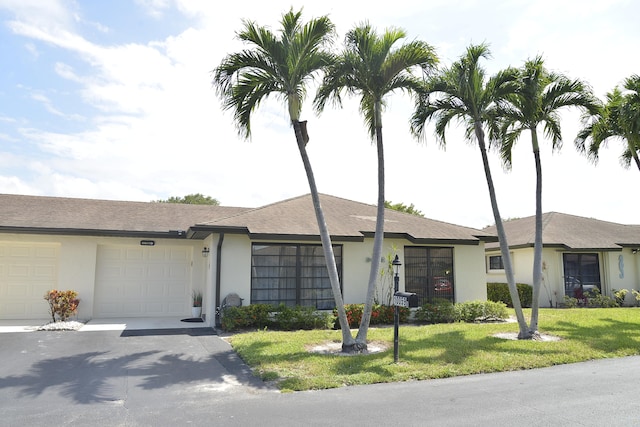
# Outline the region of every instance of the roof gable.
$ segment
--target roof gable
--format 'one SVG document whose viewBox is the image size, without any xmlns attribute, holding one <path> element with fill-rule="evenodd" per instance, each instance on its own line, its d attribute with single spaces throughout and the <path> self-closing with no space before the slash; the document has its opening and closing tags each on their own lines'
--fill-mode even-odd
<svg viewBox="0 0 640 427">
<path fill-rule="evenodd" d="M 247 232 L 255 236 L 295 236 L 319 237 L 317 222 L 311 195 L 306 195 L 289 199 L 249 211 L 241 212 L 236 215 L 211 221 L 200 225 L 211 227 L 215 229 L 227 227 L 246 227 Z M 398 235 L 417 242 L 436 241 L 478 242 L 480 240 L 495 240 L 495 235 L 483 231 L 425 218 L 389 209 L 385 209 L 385 236 Z M 377 210 L 376 206 L 328 195 L 321 194 L 320 199 L 328 229 L 334 238 L 353 239 L 360 240 L 375 233 L 376 218 Z"/>
</svg>

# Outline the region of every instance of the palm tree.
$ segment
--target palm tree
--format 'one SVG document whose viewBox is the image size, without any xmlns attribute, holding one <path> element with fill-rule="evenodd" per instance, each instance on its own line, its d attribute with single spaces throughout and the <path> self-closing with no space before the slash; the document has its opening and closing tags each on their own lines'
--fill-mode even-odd
<svg viewBox="0 0 640 427">
<path fill-rule="evenodd" d="M 308 180 L 321 238 L 323 250 L 342 332 L 343 348 L 350 348 L 354 343 L 349 327 L 342 297 L 338 273 L 330 237 L 321 205 L 312 168 L 306 150 L 308 139 L 305 122 L 300 122 L 300 115 L 308 84 L 322 69 L 332 62 L 334 56 L 323 49 L 332 42 L 335 32 L 334 26 L 326 16 L 311 20 L 305 24 L 301 21 L 301 12 L 290 11 L 282 16 L 279 38 L 267 28 L 259 26 L 251 21 L 243 21 L 244 27 L 236 36 L 252 47 L 226 56 L 214 71 L 213 83 L 223 102 L 223 109 L 232 109 L 239 134 L 249 139 L 251 131 L 250 121 L 252 112 L 270 95 L 274 94 L 286 102 L 292 126 Z"/>
<path fill-rule="evenodd" d="M 538 326 L 539 300 L 542 278 L 542 171 L 537 127 L 544 123 L 544 133 L 551 141 L 553 150 L 560 149 L 562 144 L 559 110 L 569 107 L 578 107 L 594 113 L 597 108 L 597 102 L 586 84 L 578 80 L 572 80 L 561 74 L 550 72 L 545 69 L 543 59 L 539 56 L 526 62 L 520 72 L 517 92 L 510 95 L 508 104 L 502 104 L 501 113 L 503 140 L 501 151 L 502 158 L 507 168 L 511 167 L 512 150 L 523 131 L 530 131 L 536 172 L 536 204 L 533 271 L 533 296 L 531 316 L 529 328 L 533 334 L 537 334 Z"/>
<path fill-rule="evenodd" d="M 345 41 L 345 50 L 327 70 L 315 100 L 316 109 L 321 112 L 329 100 L 341 106 L 341 93 L 360 96 L 360 111 L 371 136 L 377 146 L 378 168 L 378 192 L 376 225 L 371 266 L 364 311 L 356 338 L 360 349 L 365 349 L 376 284 L 379 275 L 384 233 L 385 189 L 385 176 L 382 125 L 382 114 L 385 107 L 385 97 L 396 91 L 415 93 L 422 81 L 411 72 L 416 67 L 426 71 L 438 61 L 432 46 L 420 41 L 413 41 L 396 48 L 393 46 L 407 34 L 401 29 L 388 29 L 380 36 L 368 23 L 356 27 L 347 33 Z"/>
<path fill-rule="evenodd" d="M 531 338 L 522 309 L 515 282 L 509 248 L 503 224 L 498 207 L 496 194 L 489 164 L 485 139 L 485 129 L 488 129 L 489 143 L 497 143 L 499 138 L 498 115 L 498 106 L 516 88 L 517 70 L 509 68 L 486 80 L 485 71 L 479 64 L 479 60 L 491 56 L 487 44 L 470 45 L 463 56 L 449 67 L 444 69 L 427 83 L 412 118 L 412 132 L 419 137 L 423 137 L 427 121 L 435 120 L 435 134 L 438 141 L 442 146 L 446 145 L 445 132 L 450 123 L 454 119 L 465 124 L 465 138 L 471 142 L 475 138 L 481 154 L 502 256 L 509 289 L 519 326 L 519 339 Z"/>
<path fill-rule="evenodd" d="M 623 165 L 628 168 L 633 160 L 640 171 L 640 76 L 634 75 L 625 79 L 623 86 L 625 93 L 617 87 L 606 95 L 606 103 L 600 106 L 599 111 L 595 114 L 588 114 L 584 117 L 585 125 L 576 138 L 575 143 L 578 150 L 588 155 L 596 163 L 598 159 L 599 150 L 608 140 L 617 138 L 625 142 L 624 150 L 620 158 Z M 587 148 L 587 142 L 590 138 L 591 142 Z"/>
</svg>

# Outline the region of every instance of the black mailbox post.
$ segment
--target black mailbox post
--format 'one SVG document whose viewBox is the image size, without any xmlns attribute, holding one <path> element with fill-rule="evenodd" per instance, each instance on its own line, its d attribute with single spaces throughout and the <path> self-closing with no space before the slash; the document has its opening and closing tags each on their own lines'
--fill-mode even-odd
<svg viewBox="0 0 640 427">
<path fill-rule="evenodd" d="M 394 362 L 397 363 L 399 358 L 399 341 L 398 337 L 399 333 L 399 307 L 408 307 L 412 308 L 418 306 L 418 299 L 416 293 L 404 292 L 399 292 L 399 268 L 401 265 L 397 253 L 392 263 L 395 269 L 394 282 L 394 293 L 393 297 L 394 313 Z"/>
</svg>

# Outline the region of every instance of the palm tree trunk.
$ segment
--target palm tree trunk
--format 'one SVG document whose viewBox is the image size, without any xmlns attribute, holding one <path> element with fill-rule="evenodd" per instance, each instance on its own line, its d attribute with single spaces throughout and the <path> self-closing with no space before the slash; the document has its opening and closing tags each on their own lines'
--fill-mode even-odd
<svg viewBox="0 0 640 427">
<path fill-rule="evenodd" d="M 297 143 L 306 173 L 309 185 L 319 229 L 325 260 L 326 262 L 333 295 L 337 310 L 342 333 L 342 348 L 343 352 L 352 352 L 351 348 L 355 345 L 348 323 L 340 286 L 339 278 L 333 250 L 329 233 L 324 216 L 319 197 L 312 168 L 308 157 L 300 123 L 297 119 L 292 121 L 294 129 Z"/>
<path fill-rule="evenodd" d="M 526 339 L 530 337 L 527 324 L 525 320 L 514 277 L 511 259 L 506 235 L 498 207 L 496 195 L 489 164 L 484 137 L 484 132 L 480 123 L 475 123 L 475 132 L 479 147 L 481 152 L 486 179 L 490 196 L 491 204 L 497 231 L 505 273 L 512 301 L 519 326 L 519 339 Z"/>
<path fill-rule="evenodd" d="M 635 140 L 638 138 L 633 138 L 633 139 L 629 136 L 627 139 L 632 158 L 633 158 L 639 170 L 640 170 L 640 159 L 638 155 L 638 150 L 640 150 L 640 141 L 636 142 Z"/>
<path fill-rule="evenodd" d="M 538 333 L 539 298 L 540 294 L 542 277 L 542 251 L 543 247 L 542 236 L 542 173 L 540 153 L 536 128 L 532 128 L 531 133 L 535 163 L 536 175 L 536 193 L 535 198 L 536 202 L 535 221 L 534 253 L 533 268 L 533 285 L 532 306 L 530 324 L 530 333 L 534 335 Z"/>
<path fill-rule="evenodd" d="M 366 349 L 367 335 L 372 311 L 374 295 L 377 282 L 379 275 L 384 233 L 384 216 L 385 210 L 384 206 L 385 192 L 385 174 L 383 144 L 382 129 L 381 122 L 379 118 L 380 112 L 380 102 L 376 102 L 375 108 L 376 122 L 376 126 L 375 130 L 378 160 L 378 195 L 376 225 L 372 255 L 371 265 L 366 298 L 365 305 L 358 332 L 355 340 Z"/>
</svg>

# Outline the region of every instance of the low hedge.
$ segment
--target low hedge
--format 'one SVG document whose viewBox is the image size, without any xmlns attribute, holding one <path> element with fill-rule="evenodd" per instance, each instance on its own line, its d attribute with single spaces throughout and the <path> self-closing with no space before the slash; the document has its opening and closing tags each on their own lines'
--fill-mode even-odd
<svg viewBox="0 0 640 427">
<path fill-rule="evenodd" d="M 250 329 L 262 329 L 267 328 L 279 330 L 291 330 L 330 329 L 333 318 L 330 313 L 318 311 L 311 307 L 289 307 L 283 304 L 276 306 L 265 304 L 250 304 L 252 305 L 237 307 L 227 307 L 222 311 L 221 324 L 221 328 L 225 331 L 234 331 Z"/>
<path fill-rule="evenodd" d="M 502 302 L 512 309 L 513 305 L 507 283 L 487 283 L 487 298 L 489 301 Z M 521 283 L 516 284 L 522 307 L 531 307 L 532 303 L 532 288 L 530 285 Z"/>
<path fill-rule="evenodd" d="M 481 322 L 501 320 L 508 318 L 508 313 L 506 305 L 502 302 L 484 301 L 471 301 L 454 304 L 447 300 L 437 300 L 423 305 L 417 309 L 414 317 L 417 322 L 422 323 L 448 323 L 460 321 L 469 323 L 474 322 Z"/>
<path fill-rule="evenodd" d="M 370 321 L 370 325 L 383 324 L 394 324 L 394 306 L 374 304 L 372 310 Z M 345 304 L 345 309 L 348 323 L 351 328 L 358 328 L 360 323 L 364 309 L 364 304 Z M 399 320 L 402 324 L 407 322 L 411 311 L 405 307 L 399 307 Z M 339 329 L 340 327 L 336 309 L 333 310 L 334 319 L 334 328 Z"/>
</svg>

